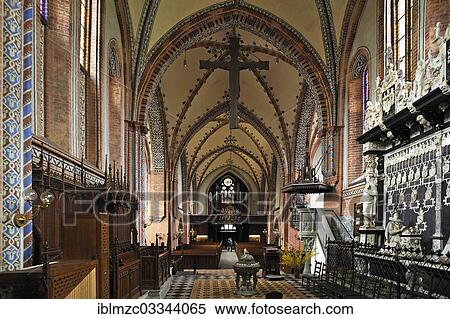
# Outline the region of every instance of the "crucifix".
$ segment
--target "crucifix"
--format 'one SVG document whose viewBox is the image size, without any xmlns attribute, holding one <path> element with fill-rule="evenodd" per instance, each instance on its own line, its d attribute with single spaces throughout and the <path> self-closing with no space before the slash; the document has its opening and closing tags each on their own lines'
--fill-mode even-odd
<svg viewBox="0 0 450 319">
<path fill-rule="evenodd" d="M 229 39 L 229 47 L 230 61 L 214 61 L 200 60 L 200 69 L 221 69 L 229 71 L 229 86 L 230 120 L 229 118 L 230 129 L 238 129 L 238 119 L 237 115 L 238 101 L 240 93 L 239 74 L 241 70 L 248 69 L 258 69 L 269 70 L 269 61 L 239 61 L 240 39 L 237 35 L 232 34 Z"/>
</svg>

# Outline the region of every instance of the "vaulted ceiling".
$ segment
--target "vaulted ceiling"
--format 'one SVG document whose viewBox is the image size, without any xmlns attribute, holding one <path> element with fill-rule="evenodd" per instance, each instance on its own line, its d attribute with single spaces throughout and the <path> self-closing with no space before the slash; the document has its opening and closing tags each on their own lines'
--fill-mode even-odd
<svg viewBox="0 0 450 319">
<path fill-rule="evenodd" d="M 199 184 L 214 171 L 231 169 L 242 171 L 252 178 L 254 183 L 261 187 L 270 183 L 274 159 L 285 175 L 291 169 L 293 157 L 298 156 L 298 142 L 305 143 L 308 130 L 314 111 L 319 110 L 315 118 L 321 117 L 319 98 L 331 93 L 320 92 L 320 86 L 329 87 L 333 85 L 333 74 L 337 57 L 330 52 L 330 48 L 337 50 L 337 40 L 340 36 L 348 0 L 276 0 L 217 1 L 213 0 L 164 0 L 158 1 L 128 0 L 130 30 L 133 34 L 136 60 L 137 85 L 143 98 L 138 101 L 150 108 L 160 107 L 159 117 L 145 114 L 151 134 L 163 134 L 165 139 L 152 138 L 152 152 L 163 150 L 166 164 L 172 171 L 182 156 L 185 160 L 187 181 Z M 230 130 L 228 124 L 228 72 L 221 70 L 208 71 L 199 69 L 199 60 L 224 61 L 229 60 L 227 38 L 234 31 L 241 37 L 241 60 L 269 61 L 270 70 L 244 70 L 240 72 L 239 129 Z M 305 48 L 295 55 L 291 45 L 278 35 L 263 31 L 261 26 L 253 28 L 251 23 L 238 21 L 230 27 L 225 17 L 222 26 L 213 23 L 203 26 L 215 31 L 199 36 L 202 26 L 197 26 L 196 18 L 203 10 L 206 15 L 214 9 L 219 13 L 238 3 L 262 15 L 262 21 L 267 18 L 267 25 L 280 24 L 295 35 Z M 174 40 L 176 36 L 183 38 L 178 32 L 184 32 L 189 38 L 183 48 Z M 147 70 L 158 67 L 162 70 L 159 74 L 146 76 Z M 313 61 L 316 69 L 308 67 L 308 61 Z M 318 76 L 314 70 L 323 71 L 322 77 Z M 192 31 L 196 26 L 200 31 Z M 286 43 L 283 49 L 281 42 Z"/>
</svg>

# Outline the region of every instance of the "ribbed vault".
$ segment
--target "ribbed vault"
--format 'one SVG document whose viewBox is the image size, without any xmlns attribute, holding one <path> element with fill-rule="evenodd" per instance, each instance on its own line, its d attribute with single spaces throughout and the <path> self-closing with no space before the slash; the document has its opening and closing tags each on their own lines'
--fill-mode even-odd
<svg viewBox="0 0 450 319">
<path fill-rule="evenodd" d="M 297 145 L 299 141 L 306 144 L 307 129 L 316 110 L 320 127 L 329 127 L 333 120 L 333 98 L 331 92 L 329 61 L 326 51 L 312 35 L 312 31 L 303 27 L 292 28 L 282 19 L 247 2 L 234 1 L 216 4 L 186 16 L 161 35 L 151 34 L 147 53 L 136 73 L 139 79 L 137 100 L 134 116 L 137 122 L 164 129 L 165 142 L 164 149 L 165 166 L 170 178 L 175 175 L 179 159 L 183 156 L 187 181 L 186 185 L 201 185 L 214 172 L 233 168 L 249 178 L 259 188 L 266 187 L 277 179 L 272 174 L 275 166 L 283 184 L 290 177 L 296 166 L 293 158 L 305 156 L 306 149 Z M 226 61 L 229 57 L 227 38 L 232 33 L 238 34 L 241 40 L 240 61 L 269 61 L 270 70 L 244 70 L 240 72 L 239 129 L 230 130 L 228 124 L 228 72 L 221 70 L 200 70 L 199 60 Z M 327 1 L 308 1 L 308 11 L 321 19 L 316 6 Z M 149 108 L 158 108 L 159 112 L 150 112 Z M 163 119 L 164 123 L 156 124 Z"/>
</svg>

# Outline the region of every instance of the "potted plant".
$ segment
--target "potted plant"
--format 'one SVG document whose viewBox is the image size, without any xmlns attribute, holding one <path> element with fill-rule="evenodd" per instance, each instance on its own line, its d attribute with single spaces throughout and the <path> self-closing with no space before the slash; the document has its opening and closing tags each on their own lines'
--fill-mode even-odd
<svg viewBox="0 0 450 319">
<path fill-rule="evenodd" d="M 304 245 L 300 245 L 300 247 L 298 248 L 291 247 L 291 248 L 282 251 L 281 260 L 281 264 L 292 269 L 294 273 L 295 278 L 299 278 L 301 273 L 302 273 L 305 265 L 315 254 L 313 250 L 308 250 L 304 249 Z"/>
</svg>

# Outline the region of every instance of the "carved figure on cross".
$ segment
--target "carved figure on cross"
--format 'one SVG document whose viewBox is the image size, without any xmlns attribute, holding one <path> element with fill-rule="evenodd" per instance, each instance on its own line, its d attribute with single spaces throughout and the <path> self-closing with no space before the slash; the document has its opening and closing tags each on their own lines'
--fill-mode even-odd
<svg viewBox="0 0 450 319">
<path fill-rule="evenodd" d="M 269 61 L 240 61 L 239 57 L 240 49 L 240 38 L 233 33 L 229 38 L 229 54 L 230 58 L 229 61 L 216 61 L 200 60 L 200 69 L 221 69 L 229 71 L 229 98 L 230 116 L 229 121 L 230 125 L 230 129 L 237 129 L 239 126 L 237 113 L 240 93 L 240 71 L 246 69 L 256 69 L 269 70 Z"/>
</svg>

